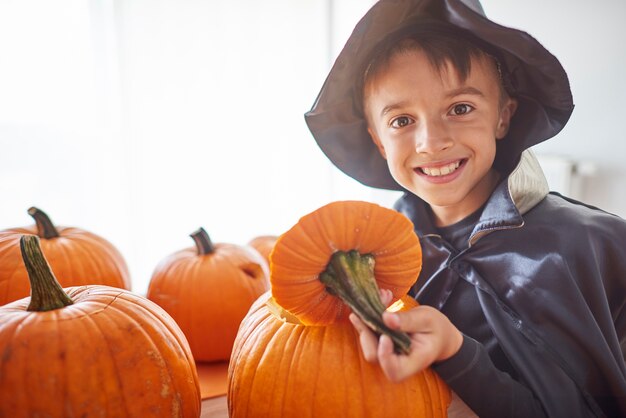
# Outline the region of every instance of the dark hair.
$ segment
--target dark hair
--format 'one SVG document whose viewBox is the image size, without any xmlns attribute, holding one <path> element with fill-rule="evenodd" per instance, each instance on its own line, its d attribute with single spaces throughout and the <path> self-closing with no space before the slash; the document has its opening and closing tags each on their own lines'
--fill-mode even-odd
<svg viewBox="0 0 626 418">
<path fill-rule="evenodd" d="M 387 35 L 372 51 L 360 67 L 360 76 L 355 87 L 355 105 L 360 113 L 364 114 L 363 102 L 364 98 L 364 89 L 368 81 L 381 72 L 393 57 L 399 54 L 417 49 L 423 51 L 427 58 L 434 67 L 440 71 L 449 63 L 458 71 L 458 75 L 463 82 L 470 74 L 472 58 L 491 57 L 494 61 L 494 65 L 500 77 L 501 96 L 505 97 L 507 93 L 502 74 L 501 64 L 497 57 L 489 51 L 489 47 L 470 33 L 450 25 L 422 18 L 411 22 Z"/>
</svg>

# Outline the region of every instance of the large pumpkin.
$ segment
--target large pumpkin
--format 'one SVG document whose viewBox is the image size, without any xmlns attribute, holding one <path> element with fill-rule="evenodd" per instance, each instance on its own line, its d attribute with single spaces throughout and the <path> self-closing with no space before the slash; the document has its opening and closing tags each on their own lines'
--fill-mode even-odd
<svg viewBox="0 0 626 418">
<path fill-rule="evenodd" d="M 0 308 L 0 416 L 13 418 L 30 417 L 119 417 L 123 418 L 168 417 L 200 417 L 201 403 L 196 368 L 188 345 L 183 334 L 169 315 L 155 304 L 144 298 L 123 289 L 97 285 L 61 288 L 41 253 L 37 236 L 25 236 L 22 241 L 24 258 L 32 285 L 32 296 L 8 304 Z"/>
<path fill-rule="evenodd" d="M 40 237 L 42 250 L 62 287 L 100 284 L 127 289 L 131 287 L 129 271 L 125 261 L 119 251 L 108 240 L 88 231 L 74 227 L 55 226 L 44 212 L 32 206 L 27 212 L 35 219 L 35 225 L 8 229 L 0 231 L 0 305 L 26 297 L 30 294 L 29 280 L 20 253 L 19 241 L 21 236 L 35 234 Z"/>
<path fill-rule="evenodd" d="M 204 229 L 200 229 L 191 235 L 197 246 L 181 250 L 167 257 L 158 264 L 150 280 L 147 297 L 165 309 L 176 321 L 187 337 L 194 357 L 198 361 L 209 361 L 228 360 L 239 325 L 254 301 L 269 288 L 267 264 L 259 253 L 249 247 L 226 243 L 213 243 Z"/>
<path fill-rule="evenodd" d="M 410 341 L 405 334 L 392 332 L 384 326 L 380 317 L 385 309 L 379 298 L 379 286 L 392 290 L 396 299 L 403 298 L 421 270 L 421 248 L 411 222 L 399 213 L 368 202 L 347 201 L 331 203 L 304 217 L 292 228 L 279 238 L 271 254 L 271 292 L 257 301 L 243 321 L 233 349 L 229 370 L 228 404 L 231 418 L 244 417 L 306 417 L 329 416 L 362 417 L 445 417 L 450 400 L 450 390 L 432 370 L 427 369 L 399 383 L 391 383 L 384 375 L 379 366 L 366 362 L 360 349 L 357 332 L 346 318 L 352 309 L 378 332 L 390 333 L 398 351 L 406 350 Z"/>
</svg>

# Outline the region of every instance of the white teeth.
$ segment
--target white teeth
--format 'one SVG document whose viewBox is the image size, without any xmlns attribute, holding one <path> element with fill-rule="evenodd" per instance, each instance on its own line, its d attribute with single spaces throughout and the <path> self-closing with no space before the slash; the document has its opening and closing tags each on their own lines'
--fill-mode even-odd
<svg viewBox="0 0 626 418">
<path fill-rule="evenodd" d="M 449 164 L 445 166 L 439 167 L 434 167 L 430 168 L 426 167 L 421 168 L 422 172 L 430 176 L 441 176 L 449 174 L 456 170 L 460 165 L 461 161 L 457 161 L 457 162 Z"/>
</svg>

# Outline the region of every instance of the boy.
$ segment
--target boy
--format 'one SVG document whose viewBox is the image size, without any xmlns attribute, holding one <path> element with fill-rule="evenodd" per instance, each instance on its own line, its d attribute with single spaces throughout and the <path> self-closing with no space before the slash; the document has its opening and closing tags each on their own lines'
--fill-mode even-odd
<svg viewBox="0 0 626 418">
<path fill-rule="evenodd" d="M 411 292 L 422 306 L 402 314 L 385 314 L 385 323 L 412 335 L 411 351 L 407 356 L 395 355 L 388 337 L 376 338 L 354 315 L 350 317 L 359 332 L 363 354 L 370 361 L 378 361 L 390 380 L 400 380 L 431 365 L 466 404 L 482 417 L 559 417 L 626 416 L 626 368 L 623 360 L 626 343 L 626 222 L 618 217 L 549 192 L 541 170 L 528 148 L 559 133 L 574 109 L 567 76 L 557 59 L 528 34 L 487 21 L 477 0 L 380 0 L 358 24 L 333 67 L 312 110 L 305 117 L 318 145 L 341 170 L 369 186 L 406 191 L 395 207 L 412 220 L 422 244 L 425 266 Z M 389 302 L 389 292 L 381 291 L 384 301 Z"/>
</svg>

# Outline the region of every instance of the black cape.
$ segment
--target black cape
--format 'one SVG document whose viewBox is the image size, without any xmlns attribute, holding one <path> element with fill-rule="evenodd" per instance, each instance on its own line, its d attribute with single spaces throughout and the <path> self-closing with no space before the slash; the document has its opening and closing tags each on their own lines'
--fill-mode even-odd
<svg viewBox="0 0 626 418">
<path fill-rule="evenodd" d="M 553 193 L 537 193 L 536 180 L 528 181 L 528 172 L 520 188 L 514 185 L 517 173 L 498 186 L 488 201 L 465 249 L 458 253 L 437 234 L 425 202 L 408 192 L 396 203 L 396 208 L 412 220 L 423 247 L 423 269 L 413 292 L 419 302 L 439 308 L 446 300 L 429 296 L 429 284 L 435 281 L 453 283 L 457 276 L 475 287 L 481 309 L 499 344 L 519 374 L 520 382 L 530 389 L 550 417 L 626 416 L 626 369 L 624 361 L 626 344 L 626 222 L 619 217 Z M 471 407 L 471 399 L 463 399 Z"/>
</svg>

